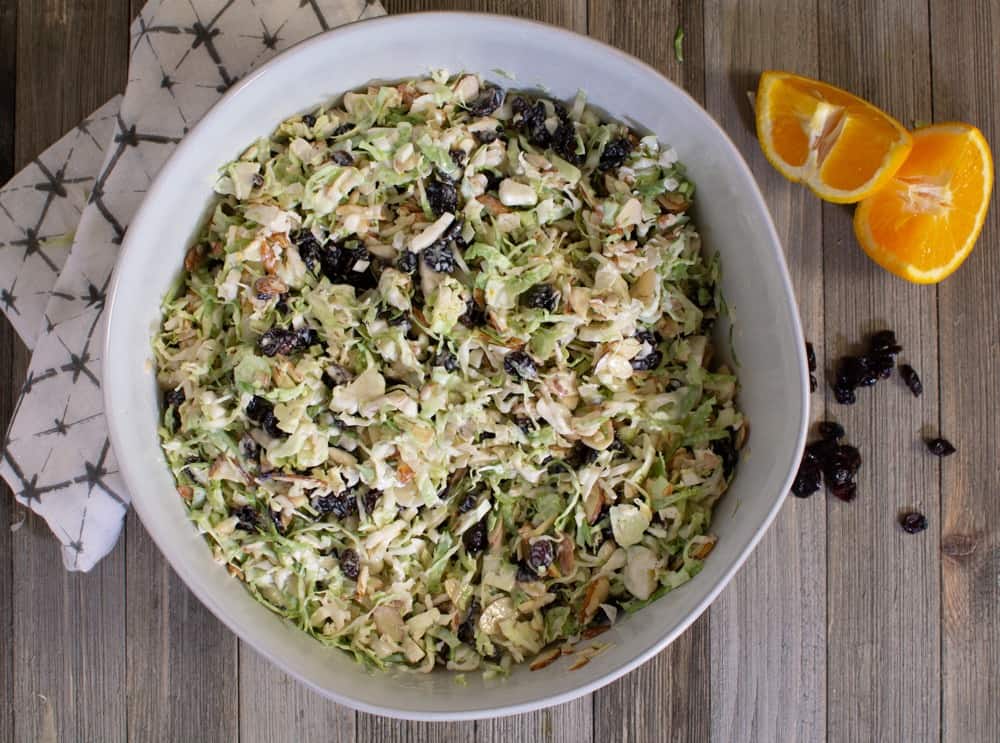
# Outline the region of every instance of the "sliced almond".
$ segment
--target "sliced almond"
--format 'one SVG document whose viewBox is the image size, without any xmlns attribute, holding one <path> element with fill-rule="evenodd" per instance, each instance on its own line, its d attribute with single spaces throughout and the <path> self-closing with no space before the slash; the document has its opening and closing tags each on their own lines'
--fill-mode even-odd
<svg viewBox="0 0 1000 743">
<path fill-rule="evenodd" d="M 601 604 L 605 602 L 609 593 L 610 587 L 610 580 L 603 574 L 589 584 L 585 596 L 585 600 L 581 612 L 580 620 L 582 624 L 587 624 L 593 618 Z"/>
<path fill-rule="evenodd" d="M 489 212 L 493 216 L 510 213 L 511 210 L 506 207 L 497 197 L 487 193 L 477 197 L 477 199 Z"/>
<path fill-rule="evenodd" d="M 575 568 L 575 551 L 572 538 L 567 535 L 563 535 L 558 546 L 558 563 L 560 571 L 563 576 L 571 575 Z"/>
<path fill-rule="evenodd" d="M 177 491 L 181 498 L 187 502 L 191 502 L 193 498 L 194 493 L 193 488 L 187 485 L 181 485 L 177 487 Z"/>
<path fill-rule="evenodd" d="M 191 247 L 186 253 L 184 261 L 184 267 L 186 271 L 193 272 L 202 265 L 204 254 L 201 246 L 196 245 Z"/>
<path fill-rule="evenodd" d="M 711 552 L 713 550 L 717 540 L 715 537 L 706 537 L 704 541 L 700 543 L 692 549 L 690 556 L 699 559 L 705 559 Z"/>
<path fill-rule="evenodd" d="M 558 659 L 561 655 L 561 648 L 557 646 L 542 651 L 531 663 L 529 667 L 531 671 L 535 671 L 540 670 L 550 665 Z"/>
</svg>

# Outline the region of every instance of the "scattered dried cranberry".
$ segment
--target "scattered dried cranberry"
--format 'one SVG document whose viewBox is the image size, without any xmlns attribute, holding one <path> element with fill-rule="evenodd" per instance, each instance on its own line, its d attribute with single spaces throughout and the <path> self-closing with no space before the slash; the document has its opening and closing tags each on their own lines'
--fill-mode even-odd
<svg viewBox="0 0 1000 743">
<path fill-rule="evenodd" d="M 900 375 L 906 385 L 915 397 L 921 396 L 923 391 L 922 381 L 911 365 L 907 364 L 902 364 L 899 368 Z"/>
<path fill-rule="evenodd" d="M 871 336 L 869 344 L 873 350 L 878 350 L 891 348 L 897 345 L 897 340 L 894 331 L 886 329 L 875 332 Z"/>
<path fill-rule="evenodd" d="M 824 421 L 818 424 L 818 430 L 823 439 L 839 439 L 845 437 L 845 431 L 842 425 L 836 422 L 828 421 Z"/>
<path fill-rule="evenodd" d="M 478 494 L 475 492 L 469 492 L 458 506 L 458 513 L 463 514 L 473 510 L 478 504 Z"/>
<path fill-rule="evenodd" d="M 355 580 L 359 577 L 360 569 L 360 559 L 358 553 L 353 549 L 347 548 L 340 552 L 339 561 L 341 570 L 344 575 L 351 580 Z"/>
<path fill-rule="evenodd" d="M 739 456 L 734 444 L 732 435 L 720 439 L 715 439 L 710 442 L 710 448 L 712 452 L 719 456 L 722 462 L 724 476 L 728 479 L 735 469 L 738 462 Z"/>
<path fill-rule="evenodd" d="M 466 303 L 466 311 L 458 319 L 461 324 L 470 329 L 484 325 L 486 321 L 486 316 L 485 311 L 475 300 L 470 297 Z"/>
<path fill-rule="evenodd" d="M 895 365 L 895 356 L 883 351 L 872 354 L 867 357 L 871 370 L 875 372 L 878 377 L 885 380 L 891 376 L 892 370 Z"/>
<path fill-rule="evenodd" d="M 475 640 L 475 628 L 478 622 L 480 614 L 480 607 L 479 603 L 475 598 L 470 603 L 467 615 L 458 629 L 457 636 L 462 643 L 474 644 Z"/>
<path fill-rule="evenodd" d="M 486 519 L 484 518 L 466 531 L 463 535 L 463 543 L 468 554 L 472 556 L 477 555 L 483 551 L 487 544 L 487 534 Z"/>
<path fill-rule="evenodd" d="M 817 368 L 817 362 L 813 344 L 807 340 L 805 344 L 808 368 L 810 372 L 815 372 Z"/>
<path fill-rule="evenodd" d="M 597 459 L 600 452 L 588 446 L 581 441 L 576 442 L 567 459 L 567 463 L 574 467 L 578 468 L 586 465 L 593 464 Z"/>
<path fill-rule="evenodd" d="M 832 488 L 836 486 L 843 485 L 853 481 L 854 476 L 860 466 L 860 455 L 855 447 L 847 445 L 839 445 L 835 451 L 824 463 L 824 473 L 828 486 Z"/>
<path fill-rule="evenodd" d="M 503 364 L 505 371 L 510 375 L 519 379 L 526 380 L 536 379 L 538 375 L 536 362 L 525 352 L 516 350 L 510 352 L 505 356 Z"/>
<path fill-rule="evenodd" d="M 844 386 L 836 386 L 834 390 L 835 399 L 839 404 L 852 405 L 856 403 L 856 394 L 852 388 Z"/>
<path fill-rule="evenodd" d="M 792 485 L 792 494 L 800 498 L 809 497 L 819 490 L 821 486 L 821 469 L 818 463 L 804 459 L 801 464 Z"/>
<path fill-rule="evenodd" d="M 381 491 L 375 490 L 368 490 L 362 497 L 362 502 L 366 514 L 370 517 L 373 512 L 378 500 L 381 495 Z"/>
<path fill-rule="evenodd" d="M 309 231 L 304 230 L 295 233 L 292 237 L 300 256 L 303 262 L 310 271 L 314 274 L 321 261 L 322 247 L 314 235 Z"/>
<path fill-rule="evenodd" d="M 926 441 L 927 449 L 933 454 L 939 457 L 949 456 L 955 453 L 957 449 L 947 440 L 941 437 L 932 439 Z"/>
<path fill-rule="evenodd" d="M 830 492 L 835 497 L 845 502 L 850 502 L 854 500 L 856 496 L 856 484 L 852 481 L 848 481 L 843 483 L 834 485 L 830 487 Z"/>
<path fill-rule="evenodd" d="M 537 572 L 527 565 L 519 563 L 517 566 L 516 579 L 518 582 L 527 583 L 534 582 L 540 580 L 540 577 Z"/>
<path fill-rule="evenodd" d="M 255 395 L 248 404 L 245 412 L 249 420 L 259 425 L 265 430 L 267 434 L 274 438 L 280 438 L 286 435 L 278 426 L 278 422 L 273 410 L 273 405 L 266 399 Z"/>
<path fill-rule="evenodd" d="M 928 528 L 928 519 L 922 514 L 918 512 L 907 512 L 900 515 L 899 522 L 904 531 L 911 534 L 915 534 L 923 531 Z"/>
<path fill-rule="evenodd" d="M 315 125 L 316 119 L 314 115 L 310 114 L 307 114 L 302 116 L 302 123 L 311 128 Z"/>
<path fill-rule="evenodd" d="M 377 278 L 372 269 L 375 263 L 367 248 L 356 241 L 351 240 L 342 245 L 328 245 L 321 253 L 321 265 L 323 274 L 334 284 L 345 284 L 353 287 L 359 291 L 369 290 L 377 285 Z"/>
<path fill-rule="evenodd" d="M 537 571 L 540 571 L 547 567 L 553 562 L 555 555 L 555 549 L 552 541 L 545 539 L 539 539 L 532 544 L 529 551 L 528 562 L 529 566 Z"/>
</svg>

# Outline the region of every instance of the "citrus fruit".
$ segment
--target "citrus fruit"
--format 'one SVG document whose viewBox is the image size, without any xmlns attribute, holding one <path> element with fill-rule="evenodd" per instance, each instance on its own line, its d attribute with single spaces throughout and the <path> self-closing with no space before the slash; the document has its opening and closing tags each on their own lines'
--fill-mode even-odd
<svg viewBox="0 0 1000 743">
<path fill-rule="evenodd" d="M 943 123 L 919 129 L 913 134 L 914 146 L 907 160 L 882 190 L 859 203 L 854 216 L 855 233 L 865 252 L 882 267 L 903 278 L 916 283 L 936 283 L 948 276 L 962 263 L 971 251 L 984 223 L 993 185 L 993 165 L 988 145 L 982 133 L 974 126 L 962 123 Z"/>
<path fill-rule="evenodd" d="M 774 167 L 791 181 L 805 183 L 819 198 L 836 203 L 854 203 L 878 191 L 904 162 L 912 145 L 912 137 L 897 120 L 859 97 L 826 83 L 786 72 L 766 71 L 761 75 L 756 98 L 757 135 L 765 155 Z"/>
</svg>

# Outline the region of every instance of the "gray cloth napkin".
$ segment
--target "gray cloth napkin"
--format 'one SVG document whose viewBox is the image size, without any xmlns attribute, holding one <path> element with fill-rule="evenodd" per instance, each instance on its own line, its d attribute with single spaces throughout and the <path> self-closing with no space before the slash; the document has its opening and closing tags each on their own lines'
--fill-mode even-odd
<svg viewBox="0 0 1000 743">
<path fill-rule="evenodd" d="M 110 446 L 103 411 L 100 368 L 105 296 L 125 230 L 150 183 L 177 143 L 218 98 L 245 74 L 298 41 L 339 25 L 385 14 L 380 4 L 372 0 L 151 0 L 132 25 L 128 84 L 124 95 L 112 99 L 37 158 L 0 191 L 0 306 L 33 354 L 0 462 L 0 472 L 19 500 L 44 518 L 62 545 L 63 560 L 69 570 L 89 570 L 116 543 L 129 501 Z"/>
</svg>

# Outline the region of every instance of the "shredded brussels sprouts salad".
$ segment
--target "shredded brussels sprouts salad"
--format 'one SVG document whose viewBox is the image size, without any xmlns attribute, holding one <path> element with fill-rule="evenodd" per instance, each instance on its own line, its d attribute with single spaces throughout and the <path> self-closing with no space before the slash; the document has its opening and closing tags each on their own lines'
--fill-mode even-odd
<svg viewBox="0 0 1000 743">
<path fill-rule="evenodd" d="M 716 541 L 709 531 L 713 506 L 727 488 L 748 429 L 734 402 L 738 382 L 730 368 L 712 362 L 711 328 L 724 309 L 718 289 L 719 262 L 705 255 L 688 213 L 694 191 L 674 151 L 588 109 L 582 94 L 571 104 L 506 91 L 471 74 L 445 74 L 348 93 L 331 106 L 286 121 L 224 168 L 216 187 L 219 199 L 184 263 L 180 285 L 164 302 L 162 326 L 154 341 L 158 380 L 164 391 L 161 443 L 191 517 L 216 555 L 259 601 L 321 641 L 374 666 L 504 673 L 526 659 L 536 668 L 694 577 Z"/>
</svg>

